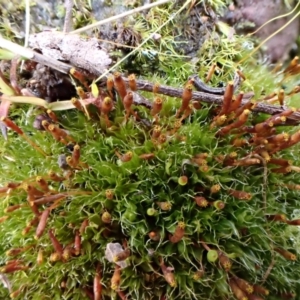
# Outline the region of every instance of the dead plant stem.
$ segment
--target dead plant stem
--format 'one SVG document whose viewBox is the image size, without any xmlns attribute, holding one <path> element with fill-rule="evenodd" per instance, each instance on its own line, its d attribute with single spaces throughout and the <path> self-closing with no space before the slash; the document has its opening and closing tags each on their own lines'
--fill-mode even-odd
<svg viewBox="0 0 300 300">
<path fill-rule="evenodd" d="M 161 5 L 172 1 L 168 0 L 161 0 L 153 3 L 147 4 L 125 12 L 120 14 L 97 22 L 86 26 L 75 30 L 69 33 L 75 33 L 77 34 L 88 30 L 101 25 L 117 20 L 130 15 L 134 14 L 143 10 L 149 9 L 153 7 Z"/>
<path fill-rule="evenodd" d="M 52 58 L 43 55 L 33 51 L 32 49 L 23 47 L 22 46 L 5 39 L 0 36 L 0 43 L 1 47 L 10 51 L 17 55 L 19 55 L 24 58 L 29 59 L 52 68 L 68 75 L 72 66 Z M 216 104 L 221 105 L 223 101 L 223 96 L 209 93 L 194 91 L 193 94 L 193 100 L 207 103 L 212 104 Z M 258 103 L 253 110 L 255 112 L 260 112 L 265 113 L 271 115 L 282 113 L 285 109 L 284 107 L 272 105 L 262 103 Z M 158 93 L 163 95 L 181 98 L 183 90 L 182 88 L 176 88 L 168 86 L 160 85 Z M 154 84 L 148 81 L 141 80 L 137 80 L 137 86 L 138 90 L 141 90 L 151 92 L 153 91 Z M 300 123 L 300 112 L 296 112 L 288 117 L 286 124 L 289 125 L 295 125 Z M 145 100 L 144 106 L 151 108 L 151 102 Z M 251 97 L 247 97 L 242 101 L 242 105 L 249 101 Z M 100 74 L 94 74 L 97 76 Z"/>
<path fill-rule="evenodd" d="M 193 95 L 192 99 L 196 101 L 204 102 L 210 104 L 216 104 L 221 105 L 223 102 L 223 95 L 217 95 L 203 92 L 193 91 Z M 271 115 L 282 113 L 285 109 L 284 107 L 278 106 L 261 103 L 257 103 L 257 104 L 253 110 L 255 112 L 260 112 L 265 113 Z M 160 85 L 159 88 L 158 94 L 161 94 L 174 97 L 181 98 L 183 90 L 182 88 L 175 88 L 168 86 Z M 152 92 L 155 85 L 149 81 L 137 80 L 137 89 L 145 91 Z M 296 112 L 288 117 L 286 124 L 290 125 L 294 125 L 300 123 L 300 112 Z M 243 100 L 241 105 L 243 105 L 249 101 L 251 97 L 248 97 Z M 127 81 L 127 79 L 124 80 Z"/>
</svg>

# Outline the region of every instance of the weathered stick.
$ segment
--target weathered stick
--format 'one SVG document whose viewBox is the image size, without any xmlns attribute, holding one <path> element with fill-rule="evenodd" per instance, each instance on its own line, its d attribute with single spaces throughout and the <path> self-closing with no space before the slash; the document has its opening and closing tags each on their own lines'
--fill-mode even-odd
<svg viewBox="0 0 300 300">
<path fill-rule="evenodd" d="M 68 74 L 72 66 L 54 59 L 45 56 L 35 52 L 28 48 L 26 48 L 0 37 L 0 43 L 1 47 L 10 51 L 23 57 L 37 62 L 50 67 L 63 73 Z M 193 100 L 199 101 L 212 104 L 216 104 L 221 105 L 223 101 L 223 96 L 209 93 L 194 91 L 193 94 Z M 281 113 L 286 109 L 280 106 L 270 105 L 262 103 L 258 103 L 252 111 L 260 112 L 272 115 Z M 181 98 L 183 90 L 182 88 L 175 88 L 168 86 L 160 85 L 158 93 L 161 94 L 174 97 Z M 137 89 L 145 91 L 152 92 L 154 84 L 150 82 L 142 80 L 137 80 Z M 287 117 L 286 125 L 294 125 L 300 123 L 300 112 L 296 112 Z M 148 101 L 141 98 L 135 103 L 151 108 L 152 104 Z M 249 101 L 250 97 L 242 101 L 242 105 Z M 94 74 L 97 76 L 100 74 Z M 127 81 L 129 80 L 123 78 Z"/>
<path fill-rule="evenodd" d="M 22 46 L 5 39 L 1 36 L 0 37 L 0 44 L 1 48 L 8 50 L 14 53 L 15 54 L 27 59 L 29 59 L 42 64 L 48 66 L 65 74 L 69 74 L 69 70 L 73 67 L 65 63 L 59 61 L 50 57 L 47 57 L 43 55 L 36 52 L 29 48 L 26 48 Z"/>
<path fill-rule="evenodd" d="M 223 96 L 219 95 L 211 94 L 203 92 L 193 91 L 193 95 L 192 99 L 194 100 L 203 102 L 211 104 L 216 104 L 221 105 L 223 101 Z M 262 103 L 258 103 L 252 111 L 260 112 L 272 115 L 280 113 L 287 109 L 280 106 L 271 105 Z M 159 87 L 158 94 L 161 94 L 174 97 L 181 98 L 183 90 L 182 88 L 175 88 L 168 86 L 161 85 Z M 141 80 L 137 80 L 137 89 L 140 90 L 151 92 L 153 91 L 154 84 L 150 82 Z M 300 112 L 296 112 L 289 116 L 288 115 L 286 124 L 290 125 L 294 125 L 300 123 Z M 147 103 L 139 103 L 149 108 L 153 107 L 151 103 L 147 101 Z M 248 102 L 251 98 L 251 97 L 246 98 L 242 101 L 242 105 Z M 126 82 L 129 80 L 124 78 Z"/>
</svg>

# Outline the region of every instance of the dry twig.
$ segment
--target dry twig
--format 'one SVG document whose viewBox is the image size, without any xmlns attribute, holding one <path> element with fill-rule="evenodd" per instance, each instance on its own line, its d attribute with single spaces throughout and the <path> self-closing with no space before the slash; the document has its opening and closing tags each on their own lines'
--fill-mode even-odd
<svg viewBox="0 0 300 300">
<path fill-rule="evenodd" d="M 216 104 L 221 105 L 223 101 L 223 95 L 217 95 L 203 92 L 193 91 L 193 100 L 199 101 L 211 104 Z M 266 104 L 259 102 L 252 111 L 260 112 L 272 115 L 281 113 L 286 109 L 280 106 Z M 159 88 L 158 94 L 161 94 L 174 97 L 181 98 L 183 90 L 182 88 L 175 88 L 168 86 L 161 85 Z M 142 80 L 137 80 L 137 89 L 140 90 L 152 92 L 153 90 L 154 84 L 150 82 Z M 300 112 L 296 112 L 287 118 L 286 124 L 291 125 L 300 124 Z M 249 101 L 252 96 L 244 99 L 241 105 L 245 104 Z M 126 78 L 125 81 L 129 81 Z"/>
<path fill-rule="evenodd" d="M 50 67 L 63 73 L 68 74 L 72 66 L 54 59 L 50 57 L 45 56 L 33 51 L 32 49 L 26 48 L 0 37 L 0 41 L 1 47 L 10 51 L 27 59 L 29 59 L 39 63 Z M 193 100 L 199 101 L 211 104 L 221 105 L 223 101 L 223 96 L 209 93 L 194 91 L 193 94 Z M 272 115 L 282 113 L 285 109 L 284 107 L 266 104 L 259 102 L 252 111 L 260 112 Z M 162 85 L 159 88 L 158 94 L 161 94 L 174 97 L 181 98 L 183 90 L 182 88 L 176 88 L 168 86 Z M 140 90 L 152 92 L 154 84 L 148 81 L 141 80 L 137 80 L 137 89 Z M 286 125 L 295 125 L 300 123 L 300 112 L 296 112 L 287 118 Z M 149 108 L 152 106 L 151 102 L 146 101 L 142 101 L 141 104 Z M 242 101 L 242 105 L 249 101 L 250 96 Z M 94 74 L 97 76 L 101 74 Z"/>
<path fill-rule="evenodd" d="M 66 33 L 71 31 L 73 27 L 72 20 L 72 10 L 74 5 L 74 1 L 72 0 L 65 0 L 65 5 L 66 11 L 64 23 L 63 32 Z"/>
</svg>

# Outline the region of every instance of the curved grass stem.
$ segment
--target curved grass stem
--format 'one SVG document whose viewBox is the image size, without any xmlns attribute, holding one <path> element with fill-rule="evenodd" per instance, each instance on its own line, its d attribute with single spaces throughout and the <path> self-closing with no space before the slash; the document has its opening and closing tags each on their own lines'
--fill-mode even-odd
<svg viewBox="0 0 300 300">
<path fill-rule="evenodd" d="M 152 39 L 153 34 L 155 34 L 161 31 L 161 29 L 167 25 L 170 22 L 182 11 L 189 5 L 192 0 L 187 0 L 181 7 L 180 9 L 176 11 L 173 15 L 169 17 L 167 21 L 166 21 L 153 32 L 151 36 L 150 34 L 149 37 L 144 40 L 140 45 L 127 55 L 125 56 L 121 59 L 114 65 L 100 76 L 99 76 L 95 82 L 97 82 L 101 79 L 105 77 L 117 67 L 122 63 L 127 60 L 130 56 L 136 52 L 151 39 Z M 167 3 L 168 1 L 163 2 L 162 0 L 163 4 L 163 3 Z"/>
<path fill-rule="evenodd" d="M 76 33 L 77 34 L 88 30 L 101 25 L 111 22 L 115 21 L 122 18 L 136 13 L 144 10 L 170 2 L 172 2 L 169 0 L 162 0 L 136 8 L 120 14 L 103 20 L 97 22 L 83 27 L 70 32 L 72 34 Z"/>
<path fill-rule="evenodd" d="M 256 30 L 255 31 L 248 34 L 248 36 L 251 36 L 255 34 L 259 31 L 265 26 L 270 23 L 278 19 L 286 17 L 294 13 L 297 9 L 300 4 L 300 2 L 298 2 L 298 3 L 293 10 L 288 13 L 281 15 L 278 16 L 269 20 L 262 25 Z"/>
<path fill-rule="evenodd" d="M 245 61 L 256 52 L 268 41 L 276 35 L 283 30 L 288 26 L 296 19 L 300 16 L 300 10 L 295 16 L 288 21 L 285 25 L 281 27 L 276 31 L 264 40 L 255 48 L 247 55 L 236 64 L 238 65 Z"/>
</svg>

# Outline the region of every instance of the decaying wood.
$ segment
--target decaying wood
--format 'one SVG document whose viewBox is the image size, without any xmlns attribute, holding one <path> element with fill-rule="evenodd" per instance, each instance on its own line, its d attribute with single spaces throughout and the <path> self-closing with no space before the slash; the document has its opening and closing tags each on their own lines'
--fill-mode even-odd
<svg viewBox="0 0 300 300">
<path fill-rule="evenodd" d="M 100 74 L 104 73 L 112 62 L 112 60 L 109 56 L 106 50 L 102 48 L 99 42 L 96 38 L 85 38 L 75 34 L 68 34 L 60 32 L 45 31 L 29 36 L 29 45 L 31 48 L 40 50 L 45 56 L 51 57 L 57 60 L 70 63 L 72 66 L 83 69 L 93 74 Z"/>
<path fill-rule="evenodd" d="M 0 42 L 1 48 L 8 50 L 15 54 L 27 59 L 34 61 L 52 68 L 65 74 L 68 74 L 71 68 L 71 66 L 65 63 L 59 61 L 51 57 L 36 52 L 29 48 L 26 48 L 22 46 L 12 42 L 0 36 Z"/>
</svg>

